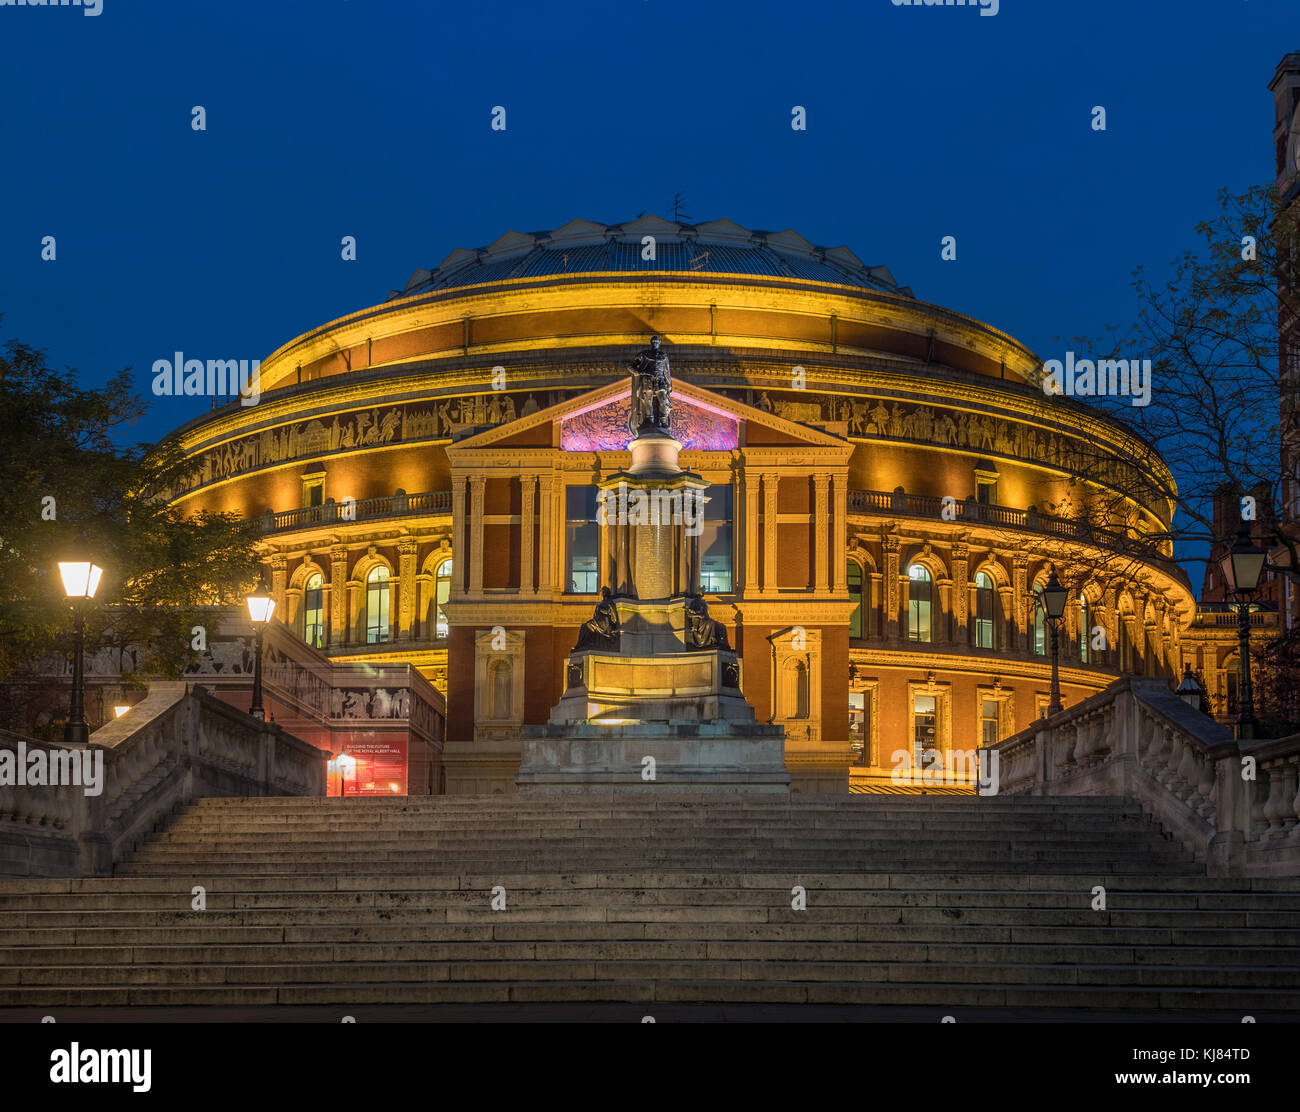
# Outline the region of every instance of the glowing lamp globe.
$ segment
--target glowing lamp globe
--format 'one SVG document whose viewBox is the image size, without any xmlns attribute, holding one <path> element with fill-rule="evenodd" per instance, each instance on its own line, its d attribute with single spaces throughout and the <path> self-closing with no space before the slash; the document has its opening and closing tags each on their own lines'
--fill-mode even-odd
<svg viewBox="0 0 1300 1112">
<path fill-rule="evenodd" d="M 264 624 L 269 622 L 275 608 L 275 602 L 271 597 L 254 595 L 246 597 L 251 622 L 258 624 Z"/>
<path fill-rule="evenodd" d="M 104 570 L 90 562 L 59 562 L 58 567 L 62 579 L 66 597 L 70 599 L 93 599 Z"/>
</svg>

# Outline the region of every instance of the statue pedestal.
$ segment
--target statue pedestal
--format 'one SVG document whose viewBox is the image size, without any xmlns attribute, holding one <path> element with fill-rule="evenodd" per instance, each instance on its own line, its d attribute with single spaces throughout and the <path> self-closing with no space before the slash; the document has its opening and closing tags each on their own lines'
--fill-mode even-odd
<svg viewBox="0 0 1300 1112">
<path fill-rule="evenodd" d="M 677 466 L 681 444 L 662 429 L 643 427 L 630 445 L 631 467 L 600 482 L 609 558 L 603 577 L 619 596 L 605 599 L 566 663 L 566 690 L 546 724 L 523 727 L 517 788 L 520 792 L 637 790 L 789 792 L 790 776 L 784 764 L 784 727 L 758 723 L 740 688 L 740 661 L 694 594 L 699 575 L 698 542 L 708 483 Z"/>
<path fill-rule="evenodd" d="M 659 723 L 609 722 L 602 724 L 591 722 L 525 727 L 521 748 L 521 769 L 515 781 L 519 792 L 606 792 L 611 789 L 641 792 L 657 788 L 675 794 L 683 791 L 789 793 L 790 776 L 784 764 L 784 728 L 752 723 L 745 728 L 729 722 L 672 721 Z"/>
<path fill-rule="evenodd" d="M 784 763 L 784 727 L 759 723 L 739 688 L 740 662 L 736 651 L 719 647 L 700 649 L 691 645 L 687 598 L 662 600 L 617 599 L 620 628 L 618 648 L 595 648 L 572 652 L 567 661 L 567 689 L 545 725 L 523 727 L 520 770 L 515 782 L 519 791 L 582 791 L 608 788 L 788 792 L 790 777 Z"/>
</svg>

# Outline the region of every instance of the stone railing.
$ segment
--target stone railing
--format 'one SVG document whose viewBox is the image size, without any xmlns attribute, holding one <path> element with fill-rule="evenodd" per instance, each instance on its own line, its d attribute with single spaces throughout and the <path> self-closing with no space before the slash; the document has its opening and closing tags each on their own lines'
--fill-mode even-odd
<svg viewBox="0 0 1300 1112">
<path fill-rule="evenodd" d="M 1001 794 L 1122 796 L 1138 800 L 1152 817 L 1205 863 L 1211 876 L 1300 876 L 1300 735 L 1274 740 L 1237 741 L 1227 729 L 1177 698 L 1168 679 L 1124 678 L 1097 695 L 990 747 L 998 752 Z"/>
<path fill-rule="evenodd" d="M 61 785 L 0 783 L 0 875 L 111 875 L 115 865 L 179 806 L 201 796 L 324 795 L 326 754 L 269 723 L 261 723 L 215 698 L 204 689 L 175 682 L 151 684 L 148 695 L 127 714 L 95 731 L 86 747 L 39 742 L 0 732 L 0 751 L 9 750 L 15 763 L 24 749 L 29 761 L 34 751 L 44 750 L 35 763 L 90 764 L 90 794 L 84 781 L 62 779 Z"/>
<path fill-rule="evenodd" d="M 1086 519 L 1042 513 L 1032 506 L 1026 509 L 980 503 L 972 495 L 948 507 L 941 496 L 908 493 L 901 486 L 893 491 L 849 490 L 847 497 L 848 513 L 883 514 L 938 520 L 950 520 L 1049 535 L 1105 549 L 1120 550 L 1129 543 L 1120 533 L 1099 527 Z M 1142 555 L 1146 561 L 1171 571 L 1177 568 L 1172 561 L 1151 551 Z"/>
<path fill-rule="evenodd" d="M 260 535 L 287 530 L 344 522 L 403 516 L 415 513 L 449 514 L 451 510 L 451 491 L 425 492 L 410 494 L 400 490 L 393 495 L 370 498 L 341 503 L 329 500 L 323 505 L 278 512 L 268 510 L 260 516 L 247 519 L 247 524 Z"/>
</svg>

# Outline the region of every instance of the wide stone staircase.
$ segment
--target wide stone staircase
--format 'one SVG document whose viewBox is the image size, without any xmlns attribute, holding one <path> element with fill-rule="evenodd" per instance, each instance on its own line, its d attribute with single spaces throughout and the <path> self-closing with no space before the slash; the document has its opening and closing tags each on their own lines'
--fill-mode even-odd
<svg viewBox="0 0 1300 1112">
<path fill-rule="evenodd" d="M 1207 880 L 1203 868 L 1128 801 L 1102 798 L 899 796 L 686 797 L 654 794 L 624 796 L 202 799 L 190 805 L 106 879 L 0 879 L 0 1008 L 162 1005 L 562 1004 L 566 1002 L 875 1005 L 1075 1010 L 1300 1012 L 1300 880 Z M 1096 886 L 1105 888 L 1105 910 L 1094 909 Z M 200 885 L 207 909 L 192 909 Z"/>
</svg>

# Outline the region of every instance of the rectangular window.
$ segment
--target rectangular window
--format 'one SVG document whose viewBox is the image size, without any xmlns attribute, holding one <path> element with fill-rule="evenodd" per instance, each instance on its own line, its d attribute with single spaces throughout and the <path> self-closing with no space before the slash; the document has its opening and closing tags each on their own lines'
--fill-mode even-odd
<svg viewBox="0 0 1300 1112">
<path fill-rule="evenodd" d="M 712 486 L 705 491 L 708 501 L 705 507 L 703 528 L 699 540 L 700 566 L 700 589 L 702 593 L 726 594 L 732 592 L 732 488 L 728 486 Z"/>
<path fill-rule="evenodd" d="M 308 581 L 304 596 L 304 638 L 308 644 L 315 648 L 322 648 L 324 639 L 323 578 L 315 574 Z"/>
<path fill-rule="evenodd" d="M 999 700 L 984 698 L 981 701 L 981 717 L 980 724 L 981 746 L 988 747 L 995 744 L 999 739 Z"/>
<path fill-rule="evenodd" d="M 600 527 L 598 521 L 597 492 L 596 486 L 566 486 L 566 593 L 581 594 L 596 594 L 599 588 Z"/>
<path fill-rule="evenodd" d="M 938 748 L 937 735 L 937 702 L 935 696 L 915 695 L 913 708 L 915 729 L 915 765 L 917 769 L 924 768 L 929 759 L 925 754 Z"/>
<path fill-rule="evenodd" d="M 866 697 L 864 692 L 849 692 L 849 733 L 851 749 L 856 763 L 866 765 L 868 758 L 866 711 Z"/>
<path fill-rule="evenodd" d="M 994 590 L 992 586 L 977 585 L 976 593 L 975 647 L 983 649 L 994 649 Z"/>
</svg>

